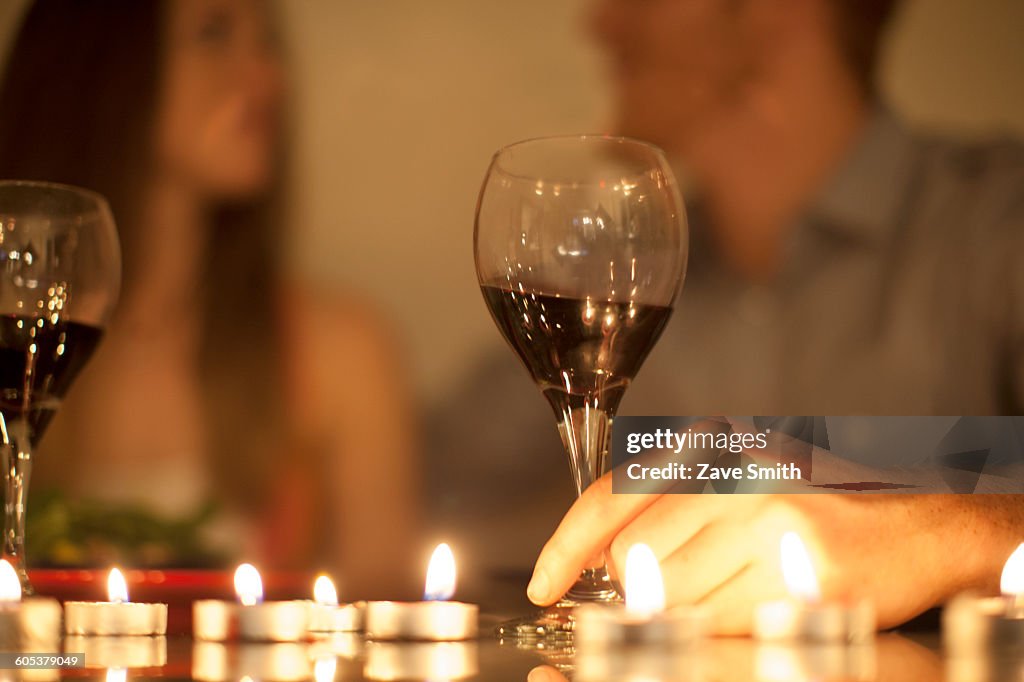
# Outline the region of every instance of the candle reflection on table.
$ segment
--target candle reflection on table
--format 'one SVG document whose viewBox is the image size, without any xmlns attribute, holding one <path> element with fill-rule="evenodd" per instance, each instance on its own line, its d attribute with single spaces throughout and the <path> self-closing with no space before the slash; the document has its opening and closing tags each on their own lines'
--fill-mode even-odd
<svg viewBox="0 0 1024 682">
<path fill-rule="evenodd" d="M 164 666 L 167 661 L 167 642 L 164 636 L 145 637 L 133 636 L 103 636 L 67 635 L 64 641 L 64 651 L 70 653 L 83 653 L 85 658 L 85 666 L 89 668 L 142 668 Z"/>
<path fill-rule="evenodd" d="M 327 656 L 337 657 L 347 660 L 354 660 L 362 654 L 364 638 L 360 634 L 348 632 L 339 632 L 320 637 L 311 642 L 309 646 L 310 654 L 314 659 Z"/>
<path fill-rule="evenodd" d="M 314 657 L 313 674 L 313 678 L 314 682 L 333 682 L 337 673 L 337 659 L 332 656 L 326 656 L 324 657 Z"/>
<path fill-rule="evenodd" d="M 809 680 L 825 682 L 938 682 L 943 679 L 943 661 L 936 651 L 899 634 L 885 633 L 878 636 L 872 646 L 831 644 L 804 642 L 760 642 L 746 638 L 719 638 L 707 641 L 704 652 L 707 664 L 705 680 L 719 682 L 805 682 Z"/>
<path fill-rule="evenodd" d="M 247 677 L 257 680 L 276 680 L 285 682 L 309 679 L 313 671 L 308 647 L 304 644 L 294 643 L 253 643 L 225 644 L 218 642 L 194 642 L 192 652 L 192 675 L 194 679 L 212 682 L 235 680 Z"/>
<path fill-rule="evenodd" d="M 367 679 L 384 681 L 397 680 L 458 680 L 478 674 L 478 646 L 476 642 L 453 641 L 449 642 L 369 642 L 366 647 L 366 658 L 363 673 Z"/>
<path fill-rule="evenodd" d="M 833 643 L 763 643 L 758 646 L 755 658 L 756 680 L 760 682 L 810 682 L 816 680 L 844 680 L 869 682 L 876 679 L 875 647 L 871 644 L 850 646 Z"/>
</svg>

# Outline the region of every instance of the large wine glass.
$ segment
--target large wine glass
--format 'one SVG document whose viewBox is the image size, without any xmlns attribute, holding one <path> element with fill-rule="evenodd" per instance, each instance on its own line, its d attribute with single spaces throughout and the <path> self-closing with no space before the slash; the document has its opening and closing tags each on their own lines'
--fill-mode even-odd
<svg viewBox="0 0 1024 682">
<path fill-rule="evenodd" d="M 657 147 L 632 139 L 602 136 L 572 136 L 535 139 L 509 145 L 494 154 L 478 200 L 475 227 L 476 269 L 484 298 L 496 323 L 553 408 L 578 496 L 606 471 L 612 421 L 624 393 L 665 326 L 685 272 L 687 245 L 685 213 L 677 185 L 665 156 Z M 501 626 L 500 634 L 531 638 L 565 634 L 572 630 L 572 608 L 583 602 L 620 600 L 604 566 L 585 570 L 560 602 L 538 615 Z"/>
<path fill-rule="evenodd" d="M 4 521 L 3 556 L 16 568 L 24 593 L 32 593 L 25 567 L 25 514 L 33 447 L 45 431 L 68 388 L 96 348 L 119 293 L 121 269 L 120 250 L 114 222 L 105 198 L 93 192 L 64 185 L 18 181 L 0 181 L 0 382 L 0 449 L 2 453 L 4 488 Z"/>
</svg>

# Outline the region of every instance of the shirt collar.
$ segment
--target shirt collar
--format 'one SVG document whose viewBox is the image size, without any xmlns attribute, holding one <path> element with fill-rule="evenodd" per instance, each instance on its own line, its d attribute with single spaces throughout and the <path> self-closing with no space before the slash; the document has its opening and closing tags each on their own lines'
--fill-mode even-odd
<svg viewBox="0 0 1024 682">
<path fill-rule="evenodd" d="M 826 183 L 809 208 L 807 215 L 817 227 L 843 234 L 848 237 L 873 243 L 886 237 L 897 227 L 914 179 L 919 147 L 916 139 L 887 107 L 878 104 L 874 109 L 859 138 L 837 170 Z"/>
</svg>

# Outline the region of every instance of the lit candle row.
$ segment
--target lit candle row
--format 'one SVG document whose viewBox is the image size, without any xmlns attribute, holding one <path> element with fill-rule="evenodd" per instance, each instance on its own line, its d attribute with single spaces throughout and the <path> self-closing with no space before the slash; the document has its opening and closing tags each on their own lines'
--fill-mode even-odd
<svg viewBox="0 0 1024 682">
<path fill-rule="evenodd" d="M 264 602 L 260 574 L 249 564 L 240 565 L 234 576 L 237 601 L 205 600 L 193 604 L 193 635 L 199 640 L 220 641 L 237 638 L 249 640 L 286 642 L 304 639 L 311 633 L 365 630 L 368 638 L 382 640 L 404 639 L 444 641 L 474 638 L 477 633 L 478 606 L 449 600 L 454 595 L 456 574 L 454 557 L 448 545 L 442 543 L 435 550 L 428 567 L 424 601 L 412 602 L 375 601 L 367 603 L 339 604 L 334 584 L 325 575 L 318 578 L 314 586 L 314 603 L 305 600 Z"/>
<path fill-rule="evenodd" d="M 314 585 L 314 600 L 263 601 L 262 578 L 251 564 L 243 564 L 235 571 L 234 584 L 238 601 L 200 600 L 193 603 L 193 635 L 197 640 L 214 641 L 241 639 L 260 641 L 294 642 L 324 633 L 365 630 L 369 639 L 447 641 L 470 639 L 477 635 L 478 606 L 452 601 L 456 576 L 454 556 L 446 543 L 436 547 L 428 568 L 423 602 L 378 601 L 367 603 L 339 604 L 334 583 L 326 576 L 319 576 Z M 167 626 L 167 604 L 130 602 L 124 575 L 115 567 L 108 575 L 108 601 L 69 601 L 63 606 L 64 630 L 70 636 L 139 637 L 164 636 Z M 12 565 L 0 559 L 0 646 L 9 650 L 47 649 L 46 644 L 58 641 L 62 610 L 57 600 L 46 598 L 21 598 L 20 584 Z"/>
</svg>

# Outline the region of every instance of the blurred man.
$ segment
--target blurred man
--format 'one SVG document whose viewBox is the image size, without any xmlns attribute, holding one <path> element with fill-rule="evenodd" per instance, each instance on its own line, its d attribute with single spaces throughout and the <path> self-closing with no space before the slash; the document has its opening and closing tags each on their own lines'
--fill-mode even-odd
<svg viewBox="0 0 1024 682">
<path fill-rule="evenodd" d="M 672 322 L 623 402 L 624 414 L 928 415 L 1019 414 L 1024 403 L 1024 163 L 1020 146 L 1007 142 L 968 146 L 911 132 L 874 97 L 873 74 L 879 38 L 895 3 L 890 0 L 606 0 L 595 7 L 594 29 L 613 60 L 619 134 L 649 139 L 667 149 L 688 185 L 691 238 L 690 270 Z M 809 542 L 825 595 L 865 596 L 877 602 L 881 627 L 898 624 L 968 586 L 995 589 L 1003 561 L 1024 537 L 1024 503 L 1016 496 L 807 495 L 769 496 L 612 495 L 607 476 L 577 500 L 540 554 L 527 594 L 541 606 L 557 600 L 591 559 L 605 553 L 614 573 L 632 542 L 648 542 L 661 561 L 670 603 L 703 602 L 715 611 L 722 633 L 747 633 L 753 604 L 783 594 L 777 543 L 784 530 L 797 530 Z M 496 422 L 519 405 L 492 412 Z M 950 561 L 948 547 L 958 547 L 956 562 Z M 532 447 L 519 437 L 522 453 Z"/>
</svg>

